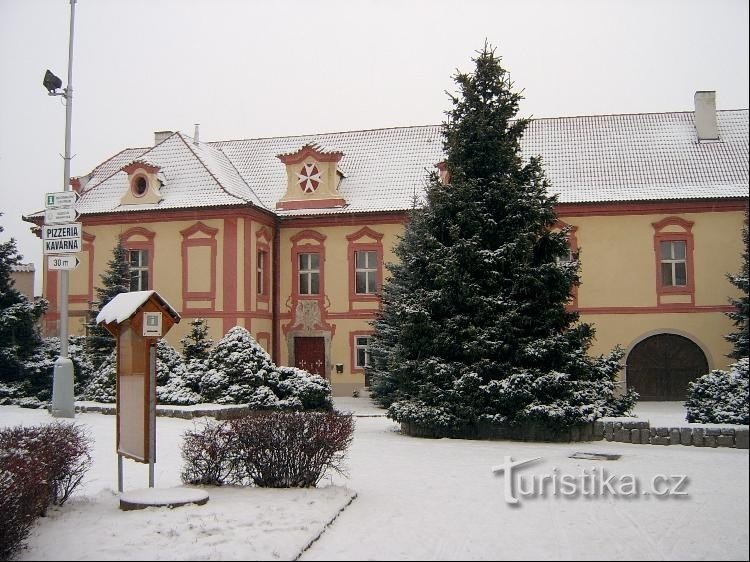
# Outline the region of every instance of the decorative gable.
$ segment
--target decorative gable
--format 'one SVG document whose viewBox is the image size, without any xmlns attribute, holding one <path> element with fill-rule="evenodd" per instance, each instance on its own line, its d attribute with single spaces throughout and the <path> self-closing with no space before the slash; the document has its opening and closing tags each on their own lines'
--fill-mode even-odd
<svg viewBox="0 0 750 562">
<path fill-rule="evenodd" d="M 281 210 L 298 209 L 333 208 L 340 208 L 346 206 L 346 201 L 339 195 L 338 186 L 343 175 L 338 169 L 337 165 L 343 156 L 343 152 L 333 151 L 325 151 L 314 145 L 307 144 L 294 153 L 282 154 L 277 156 L 286 167 L 287 175 L 287 188 L 285 194 L 277 203 L 276 207 Z"/>
<path fill-rule="evenodd" d="M 138 205 L 159 203 L 164 197 L 160 194 L 160 188 L 162 183 L 158 176 L 161 168 L 142 160 L 136 160 L 120 169 L 128 175 L 128 189 L 123 195 L 120 200 L 120 205 Z"/>
</svg>

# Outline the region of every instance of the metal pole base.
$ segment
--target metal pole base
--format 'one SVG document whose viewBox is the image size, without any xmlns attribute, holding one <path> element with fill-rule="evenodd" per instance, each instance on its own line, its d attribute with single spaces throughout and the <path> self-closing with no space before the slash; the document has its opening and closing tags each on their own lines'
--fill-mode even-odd
<svg viewBox="0 0 750 562">
<path fill-rule="evenodd" d="M 54 370 L 53 387 L 52 404 L 50 412 L 53 417 L 74 418 L 74 397 L 73 393 L 74 383 L 74 371 L 73 362 L 67 357 L 60 357 L 55 361 Z"/>
</svg>

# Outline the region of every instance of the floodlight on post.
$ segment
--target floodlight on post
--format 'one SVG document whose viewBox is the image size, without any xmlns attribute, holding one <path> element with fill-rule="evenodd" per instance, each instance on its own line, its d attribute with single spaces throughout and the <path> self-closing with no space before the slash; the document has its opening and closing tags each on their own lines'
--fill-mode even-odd
<svg viewBox="0 0 750 562">
<path fill-rule="evenodd" d="M 43 86 L 47 89 L 50 96 L 59 95 L 65 96 L 65 93 L 55 91 L 62 87 L 62 80 L 51 72 L 50 70 L 47 70 L 44 77 L 43 82 Z"/>
<path fill-rule="evenodd" d="M 68 353 L 68 329 L 69 271 L 63 269 L 60 273 L 60 325 L 59 334 L 61 345 L 60 355 L 54 365 L 53 378 L 52 401 L 50 412 L 53 417 L 74 418 L 74 367 Z M 62 87 L 62 80 L 48 70 L 45 74 L 43 84 L 49 95 L 62 95 L 66 101 L 65 147 L 63 191 L 70 191 L 71 129 L 72 105 L 73 98 L 72 75 L 75 6 L 77 0 L 70 0 L 70 19 L 69 50 L 67 87 L 61 92 L 56 91 Z"/>
</svg>

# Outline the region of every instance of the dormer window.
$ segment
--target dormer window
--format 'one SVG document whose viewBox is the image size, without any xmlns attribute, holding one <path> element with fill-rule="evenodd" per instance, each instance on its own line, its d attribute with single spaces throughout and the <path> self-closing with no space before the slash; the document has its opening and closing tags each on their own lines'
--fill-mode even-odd
<svg viewBox="0 0 750 562">
<path fill-rule="evenodd" d="M 338 164 L 343 156 L 343 152 L 333 151 L 326 151 L 315 145 L 306 145 L 294 152 L 277 156 L 286 167 L 287 175 L 287 186 L 286 193 L 277 203 L 277 209 L 283 210 L 304 209 L 340 208 L 347 204 L 338 191 L 340 181 L 343 176 L 338 168 Z"/>
<path fill-rule="evenodd" d="M 140 175 L 134 178 L 132 184 L 132 188 L 133 194 L 137 197 L 142 197 L 146 194 L 148 186 L 147 180 L 144 176 Z"/>
<path fill-rule="evenodd" d="M 141 160 L 137 160 L 120 169 L 128 175 L 128 188 L 122 196 L 120 201 L 121 205 L 138 205 L 159 203 L 163 198 L 160 193 L 162 183 L 159 177 L 160 167 Z"/>
</svg>

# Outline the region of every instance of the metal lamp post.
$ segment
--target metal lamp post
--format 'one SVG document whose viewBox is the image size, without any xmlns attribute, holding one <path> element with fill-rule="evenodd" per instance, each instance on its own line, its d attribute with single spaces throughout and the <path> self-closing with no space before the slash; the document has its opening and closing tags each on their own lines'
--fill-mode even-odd
<svg viewBox="0 0 750 562">
<path fill-rule="evenodd" d="M 68 325 L 69 271 L 61 270 L 60 297 L 60 325 L 59 334 L 61 342 L 60 356 L 55 362 L 54 371 L 51 416 L 74 418 L 74 371 L 73 364 L 68 355 Z M 67 86 L 61 93 L 57 91 L 62 85 L 61 81 L 48 70 L 45 76 L 43 83 L 51 96 L 62 95 L 66 101 L 65 152 L 64 157 L 64 191 L 70 191 L 71 129 L 71 123 L 73 96 L 72 74 L 75 6 L 77 0 L 70 0 L 70 17 L 69 52 Z"/>
</svg>

